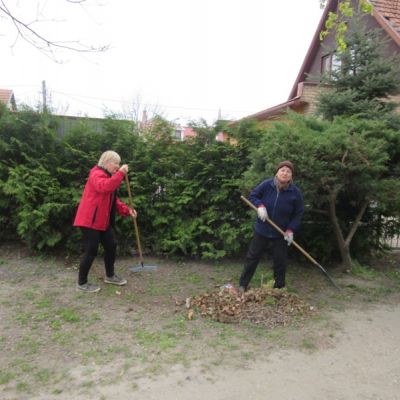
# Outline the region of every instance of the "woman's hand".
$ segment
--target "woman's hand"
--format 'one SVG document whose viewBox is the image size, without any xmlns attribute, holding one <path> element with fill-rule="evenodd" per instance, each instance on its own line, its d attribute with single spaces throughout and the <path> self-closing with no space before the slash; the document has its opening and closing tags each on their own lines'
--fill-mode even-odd
<svg viewBox="0 0 400 400">
<path fill-rule="evenodd" d="M 129 169 L 127 164 L 122 165 L 119 169 L 119 171 L 123 172 L 125 175 L 127 174 Z"/>
<path fill-rule="evenodd" d="M 268 213 L 265 206 L 264 205 L 260 205 L 257 209 L 257 214 L 259 219 L 260 219 L 264 222 L 269 218 L 268 215 Z"/>
<path fill-rule="evenodd" d="M 135 209 L 129 209 L 129 213 L 131 217 L 132 216 L 134 218 L 138 217 L 137 216 L 137 213 Z"/>
<path fill-rule="evenodd" d="M 293 232 L 289 229 L 288 228 L 285 232 L 284 236 L 284 240 L 286 240 L 288 244 L 289 247 L 292 243 L 294 239 L 294 237 Z"/>
</svg>

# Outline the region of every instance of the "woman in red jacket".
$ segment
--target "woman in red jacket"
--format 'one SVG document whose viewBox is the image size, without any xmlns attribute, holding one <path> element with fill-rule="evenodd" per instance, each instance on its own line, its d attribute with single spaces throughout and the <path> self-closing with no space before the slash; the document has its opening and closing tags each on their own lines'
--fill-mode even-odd
<svg viewBox="0 0 400 400">
<path fill-rule="evenodd" d="M 114 235 L 113 228 L 116 212 L 123 216 L 131 216 L 136 218 L 137 214 L 135 210 L 130 208 L 116 197 L 116 192 L 128 171 L 128 165 L 125 164 L 120 167 L 120 157 L 115 151 L 106 151 L 101 156 L 97 165 L 91 169 L 76 215 L 74 222 L 74 226 L 81 227 L 83 235 L 84 254 L 80 263 L 78 283 L 77 288 L 86 292 L 98 292 L 100 287 L 88 283 L 88 273 L 97 254 L 99 243 L 101 243 L 104 249 L 104 259 L 106 274 L 103 282 L 118 285 L 125 285 L 128 281 L 115 275 L 114 271 L 117 243 Z"/>
</svg>

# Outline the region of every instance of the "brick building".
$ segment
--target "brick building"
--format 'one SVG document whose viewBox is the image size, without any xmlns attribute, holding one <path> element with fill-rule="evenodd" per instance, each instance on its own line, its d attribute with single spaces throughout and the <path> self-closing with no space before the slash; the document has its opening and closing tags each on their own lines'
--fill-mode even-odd
<svg viewBox="0 0 400 400">
<path fill-rule="evenodd" d="M 320 39 L 320 33 L 325 30 L 325 23 L 330 12 L 337 12 L 339 0 L 329 0 L 326 6 L 311 43 L 287 101 L 283 103 L 269 108 L 245 117 L 260 121 L 279 120 L 289 109 L 302 114 L 310 115 L 316 112 L 316 100 L 320 90 L 320 81 L 319 76 L 335 67 L 335 61 L 334 52 L 329 50 L 335 48 L 335 35 L 331 32 L 322 42 Z M 370 16 L 368 14 L 364 20 L 370 29 L 381 28 L 383 34 L 388 40 L 388 44 L 387 51 L 391 54 L 400 53 L 400 0 L 370 0 L 373 6 L 373 10 Z M 400 102 L 400 94 L 391 98 L 392 100 Z M 353 0 L 353 5 L 357 7 L 357 2 Z"/>
</svg>

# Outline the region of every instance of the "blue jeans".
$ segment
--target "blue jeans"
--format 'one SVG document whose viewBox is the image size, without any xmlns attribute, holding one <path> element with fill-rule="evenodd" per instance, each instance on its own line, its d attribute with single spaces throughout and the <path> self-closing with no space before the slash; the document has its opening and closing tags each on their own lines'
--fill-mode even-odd
<svg viewBox="0 0 400 400">
<path fill-rule="evenodd" d="M 271 246 L 273 263 L 274 279 L 275 281 L 274 288 L 283 288 L 285 285 L 285 278 L 287 259 L 288 244 L 283 237 L 279 238 L 268 238 L 261 235 L 256 232 L 255 231 L 247 253 L 244 267 L 239 281 L 239 285 L 245 288 L 247 288 L 256 270 L 260 260 L 269 243 Z"/>
</svg>

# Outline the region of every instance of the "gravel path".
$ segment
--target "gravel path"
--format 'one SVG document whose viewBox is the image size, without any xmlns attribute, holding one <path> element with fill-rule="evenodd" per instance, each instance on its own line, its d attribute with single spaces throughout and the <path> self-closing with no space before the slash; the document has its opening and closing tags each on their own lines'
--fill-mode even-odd
<svg viewBox="0 0 400 400">
<path fill-rule="evenodd" d="M 104 388 L 103 393 L 106 398 L 130 399 L 197 400 L 203 399 L 224 400 L 248 399 L 311 400 L 345 400 L 349 399 L 372 400 L 400 400 L 400 306 L 380 305 L 362 312 L 353 310 L 334 315 L 334 319 L 338 321 L 342 328 L 335 334 L 334 345 L 330 348 L 307 353 L 293 350 L 282 350 L 271 354 L 266 361 L 254 363 L 249 369 L 235 370 L 219 367 L 212 371 L 212 377 L 203 375 L 198 368 L 172 371 L 168 376 L 160 377 L 155 380 L 144 380 L 139 383 L 139 389 L 133 393 L 126 392 L 127 387 L 123 384 L 117 387 Z"/>
</svg>

